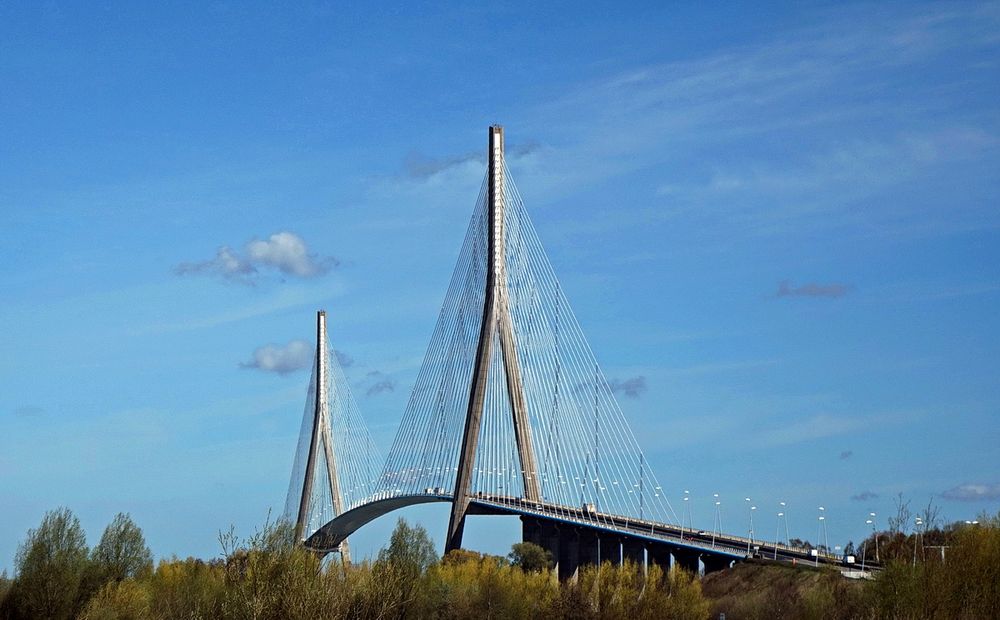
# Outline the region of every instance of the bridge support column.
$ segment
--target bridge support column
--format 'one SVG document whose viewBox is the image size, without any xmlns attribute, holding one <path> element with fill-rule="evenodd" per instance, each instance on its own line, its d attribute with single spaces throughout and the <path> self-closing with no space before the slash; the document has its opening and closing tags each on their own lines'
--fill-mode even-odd
<svg viewBox="0 0 1000 620">
<path fill-rule="evenodd" d="M 578 545 L 578 551 L 579 565 L 598 565 L 600 561 L 600 539 L 594 532 L 587 529 L 582 528 L 579 530 Z"/>
<path fill-rule="evenodd" d="M 580 561 L 580 543 L 579 534 L 576 528 L 563 530 L 559 543 L 558 576 L 559 581 L 574 581 L 577 579 Z"/>
<path fill-rule="evenodd" d="M 522 541 L 536 544 L 549 552 L 552 558 L 554 571 L 559 573 L 562 559 L 562 535 L 558 527 L 541 519 L 526 516 L 522 516 Z M 571 563 L 576 564 L 575 560 Z"/>
<path fill-rule="evenodd" d="M 599 543 L 600 561 L 602 564 L 608 562 L 618 566 L 621 562 L 621 545 L 620 538 L 616 536 L 607 534 L 603 536 L 599 536 Z"/>
<path fill-rule="evenodd" d="M 621 539 L 622 551 L 622 563 L 631 562 L 638 565 L 644 569 L 645 565 L 645 550 L 643 542 L 627 537 Z"/>
<path fill-rule="evenodd" d="M 541 525 L 538 520 L 532 517 L 523 516 L 521 517 L 522 527 L 522 542 L 529 542 L 537 545 L 542 546 Z"/>
<path fill-rule="evenodd" d="M 670 548 L 663 545 L 653 544 L 647 547 L 647 563 L 659 566 L 665 573 L 669 572 L 671 565 L 671 555 Z"/>
<path fill-rule="evenodd" d="M 686 549 L 679 548 L 675 548 L 672 552 L 674 565 L 679 567 L 697 576 L 699 572 L 698 556 L 697 552 Z"/>
<path fill-rule="evenodd" d="M 729 568 L 732 564 L 732 559 L 725 556 L 710 554 L 704 554 L 701 558 L 704 568 L 705 575 L 714 572 L 715 572 Z"/>
</svg>

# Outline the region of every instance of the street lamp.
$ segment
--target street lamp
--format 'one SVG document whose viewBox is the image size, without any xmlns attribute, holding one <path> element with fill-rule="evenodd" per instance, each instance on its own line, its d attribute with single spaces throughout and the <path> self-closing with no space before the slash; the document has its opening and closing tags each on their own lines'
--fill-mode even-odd
<svg viewBox="0 0 1000 620">
<path fill-rule="evenodd" d="M 715 492 L 714 497 L 716 499 L 715 504 L 716 509 L 715 514 L 715 518 L 713 524 L 712 546 L 715 547 L 716 532 L 721 536 L 721 502 L 719 499 L 719 494 Z"/>
<path fill-rule="evenodd" d="M 922 535 L 920 531 L 920 526 L 924 523 L 920 517 L 916 517 L 915 520 L 914 543 L 914 551 L 912 565 L 915 566 L 917 554 L 917 546 L 918 538 L 922 539 Z"/>
<path fill-rule="evenodd" d="M 790 546 L 790 539 L 788 529 L 787 515 L 786 502 L 780 500 L 779 504 L 781 508 L 782 515 L 784 518 L 786 537 L 786 546 Z"/>
<path fill-rule="evenodd" d="M 689 525 L 691 520 L 690 515 L 689 491 L 685 490 L 683 499 L 684 503 L 684 508 L 682 514 L 681 534 L 681 538 L 683 541 L 684 529 L 685 529 L 684 520 L 685 512 L 688 519 Z"/>
<path fill-rule="evenodd" d="M 819 520 L 823 541 L 823 545 L 826 552 L 829 553 L 830 547 L 829 549 L 828 531 L 825 514 L 825 507 L 821 506 L 819 508 L 820 513 Z M 817 546 L 819 546 L 819 540 L 817 540 Z"/>
<path fill-rule="evenodd" d="M 875 539 L 875 561 L 878 562 L 879 561 L 878 552 L 878 532 L 875 531 L 875 521 L 876 521 L 874 512 L 869 512 L 868 516 L 872 518 L 864 523 L 870 523 L 872 527 L 872 535 Z"/>
<path fill-rule="evenodd" d="M 780 539 L 780 529 L 781 519 L 784 515 L 784 513 L 779 511 L 777 514 L 776 531 L 775 541 L 774 548 L 774 560 L 777 560 L 778 546 L 778 542 Z M 787 529 L 787 521 L 786 523 L 786 531 Z M 780 502 L 783 504 L 785 502 Z"/>
<path fill-rule="evenodd" d="M 861 570 L 864 574 L 865 566 L 865 562 L 867 546 L 866 542 L 862 542 L 862 559 Z M 872 526 L 874 532 L 874 523 L 872 519 L 867 519 L 865 523 Z"/>
</svg>

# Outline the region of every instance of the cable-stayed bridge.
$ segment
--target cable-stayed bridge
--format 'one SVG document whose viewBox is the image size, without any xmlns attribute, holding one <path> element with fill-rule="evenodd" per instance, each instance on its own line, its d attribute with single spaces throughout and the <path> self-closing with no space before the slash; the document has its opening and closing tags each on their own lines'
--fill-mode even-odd
<svg viewBox="0 0 1000 620">
<path fill-rule="evenodd" d="M 715 571 L 749 555 L 838 564 L 841 558 L 800 548 L 683 526 L 646 459 L 578 323 L 534 229 L 504 161 L 504 129 L 495 125 L 489 128 L 488 169 L 435 328 L 398 431 L 387 458 L 381 459 L 364 423 L 343 372 L 327 341 L 325 312 L 318 313 L 317 352 L 285 513 L 296 525 L 296 537 L 313 550 L 349 555 L 346 538 L 365 523 L 399 508 L 429 502 L 452 503 L 445 550 L 460 548 L 466 519 L 469 514 L 507 514 L 521 517 L 524 539 L 549 549 L 563 578 L 572 578 L 580 564 L 629 560 L 669 565 L 671 561 L 690 570 Z"/>
</svg>

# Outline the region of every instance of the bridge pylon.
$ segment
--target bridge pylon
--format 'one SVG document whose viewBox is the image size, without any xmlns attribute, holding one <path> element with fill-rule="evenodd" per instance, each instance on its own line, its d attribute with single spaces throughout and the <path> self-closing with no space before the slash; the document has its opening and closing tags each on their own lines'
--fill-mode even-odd
<svg viewBox="0 0 1000 620">
<path fill-rule="evenodd" d="M 350 558 L 349 548 L 343 536 L 334 541 L 319 531 L 324 524 L 352 509 L 371 500 L 375 491 L 382 460 L 353 397 L 349 381 L 342 367 L 340 354 L 334 351 L 329 343 L 326 311 L 319 310 L 316 317 L 316 351 L 286 500 L 283 519 L 294 527 L 294 540 L 317 552 L 339 552 L 346 563 Z"/>
<path fill-rule="evenodd" d="M 465 521 L 471 499 L 471 484 L 488 384 L 492 348 L 498 344 L 503 361 L 502 369 L 506 377 L 505 387 L 513 419 L 513 428 L 525 498 L 530 502 L 538 502 L 542 497 L 533 445 L 521 370 L 517 354 L 517 338 L 510 312 L 510 294 L 507 281 L 505 218 L 506 197 L 504 173 L 504 132 L 502 126 L 494 125 L 489 127 L 488 142 L 487 210 L 487 240 L 485 290 L 481 324 L 476 351 L 454 490 L 454 498 L 448 529 L 445 552 L 461 547 Z"/>
</svg>

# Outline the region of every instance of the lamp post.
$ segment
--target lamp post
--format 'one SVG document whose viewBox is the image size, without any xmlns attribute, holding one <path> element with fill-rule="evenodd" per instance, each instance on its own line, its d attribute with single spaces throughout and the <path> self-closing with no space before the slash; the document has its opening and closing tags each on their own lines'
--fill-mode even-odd
<svg viewBox="0 0 1000 620">
<path fill-rule="evenodd" d="M 876 529 L 876 513 L 870 511 L 869 516 L 871 517 L 868 523 L 870 523 L 872 527 L 875 548 L 876 562 L 880 561 L 879 557 L 878 542 L 878 535 Z"/>
<path fill-rule="evenodd" d="M 684 521 L 684 517 L 687 516 L 689 526 L 691 525 L 690 510 L 690 495 L 688 490 L 685 490 L 683 499 L 684 503 L 683 505 L 681 531 L 681 538 L 683 541 L 683 537 L 685 528 Z"/>
<path fill-rule="evenodd" d="M 917 544 L 918 540 L 921 536 L 920 527 L 923 523 L 922 519 L 920 517 L 916 517 L 915 520 L 914 543 L 914 549 L 912 565 L 915 566 L 917 555 Z"/>
<path fill-rule="evenodd" d="M 784 515 L 784 512 L 779 511 L 777 514 L 776 531 L 774 551 L 774 560 L 777 560 L 778 544 L 780 537 L 780 529 L 781 519 Z M 787 521 L 786 523 L 786 532 L 787 530 Z M 781 504 L 785 504 L 782 501 Z"/>
<path fill-rule="evenodd" d="M 821 506 L 819 508 L 820 514 L 819 519 L 824 549 L 827 554 L 830 550 L 828 536 L 828 530 L 825 513 L 825 507 Z M 819 540 L 817 540 L 817 547 L 819 544 Z"/>
<path fill-rule="evenodd" d="M 790 546 L 790 540 L 788 528 L 786 502 L 780 500 L 779 504 L 781 508 L 782 516 L 784 519 L 785 528 L 786 536 L 786 546 Z"/>
<path fill-rule="evenodd" d="M 747 502 L 748 510 L 748 515 L 749 525 L 748 530 L 749 534 L 748 538 L 747 553 L 748 557 L 751 553 L 751 547 L 753 536 L 753 522 L 752 520 L 753 508 L 751 504 L 751 497 L 745 497 L 745 501 Z"/>
<path fill-rule="evenodd" d="M 712 547 L 715 547 L 716 532 L 721 536 L 721 501 L 718 499 L 720 494 L 716 493 L 714 494 L 715 502 L 715 518 L 713 524 Z"/>
<path fill-rule="evenodd" d="M 862 559 L 861 570 L 864 574 L 865 566 L 865 560 L 866 556 L 867 544 L 865 540 L 862 544 Z M 874 532 L 874 527 L 872 519 L 867 519 L 865 523 L 868 525 L 872 525 Z"/>
</svg>

